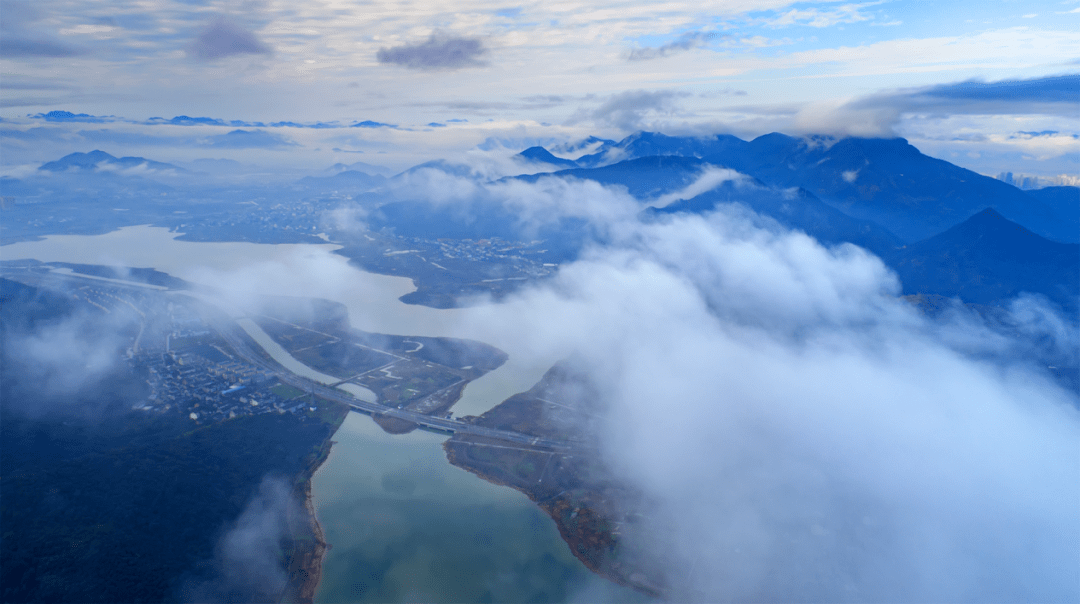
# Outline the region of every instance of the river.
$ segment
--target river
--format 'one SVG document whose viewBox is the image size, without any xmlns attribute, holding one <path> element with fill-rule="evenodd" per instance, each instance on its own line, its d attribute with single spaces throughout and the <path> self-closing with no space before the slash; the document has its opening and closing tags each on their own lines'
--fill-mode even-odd
<svg viewBox="0 0 1080 604">
<path fill-rule="evenodd" d="M 447 437 L 419 430 L 399 437 L 386 434 L 367 416 L 352 412 L 337 433 L 331 453 L 312 481 L 312 493 L 327 542 L 333 546 L 326 557 L 316 602 L 556 602 L 577 599 L 584 601 L 641 601 L 635 594 L 593 575 L 571 555 L 552 521 L 522 493 L 494 485 L 447 463 L 441 444 Z"/>
<path fill-rule="evenodd" d="M 528 390 L 559 357 L 523 348 L 520 338 L 502 336 L 497 330 L 485 329 L 486 308 L 438 309 L 402 303 L 398 298 L 416 289 L 409 278 L 372 274 L 349 264 L 347 258 L 332 252 L 342 247 L 334 244 L 264 244 L 241 242 L 191 242 L 175 239 L 179 234 L 162 227 L 140 226 L 123 228 L 100 236 L 54 235 L 39 241 L 16 243 L 0 247 L 0 258 L 7 260 L 30 258 L 45 262 L 61 262 L 145 268 L 152 268 L 193 283 L 214 287 L 220 291 L 224 305 L 248 310 L 256 307 L 258 295 L 282 295 L 329 299 L 347 307 L 351 323 L 354 328 L 377 333 L 474 339 L 497 346 L 510 356 L 503 366 L 470 383 L 452 411 L 456 415 L 478 415 L 512 395 Z"/>
<path fill-rule="evenodd" d="M 351 413 L 336 434 L 330 456 L 312 479 L 313 502 L 327 540 L 332 546 L 325 558 L 317 602 L 410 601 L 480 602 L 489 601 L 641 601 L 640 595 L 596 577 L 571 555 L 552 521 L 518 491 L 491 484 L 448 463 L 441 447 L 447 436 L 418 430 L 406 435 L 387 435 L 366 415 Z M 485 307 L 443 310 L 404 304 L 397 298 L 415 289 L 409 279 L 368 273 L 349 265 L 332 244 L 263 244 L 178 241 L 167 229 L 140 225 L 97 236 L 57 236 L 0 247 L 0 258 L 152 268 L 191 282 L 220 289 L 223 304 L 234 309 L 254 309 L 259 295 L 291 295 L 329 299 L 346 305 L 353 327 L 377 333 L 477 339 L 498 346 L 510 355 L 505 365 L 471 383 L 453 410 L 457 415 L 478 414 L 535 384 L 556 358 L 521 348 L 520 339 L 484 329 Z M 251 322 L 241 323 L 256 339 L 266 335 Z M 312 378 L 324 382 L 331 377 L 319 375 Z M 275 351 L 272 340 L 263 347 Z M 297 367 L 305 375 L 313 369 Z"/>
</svg>

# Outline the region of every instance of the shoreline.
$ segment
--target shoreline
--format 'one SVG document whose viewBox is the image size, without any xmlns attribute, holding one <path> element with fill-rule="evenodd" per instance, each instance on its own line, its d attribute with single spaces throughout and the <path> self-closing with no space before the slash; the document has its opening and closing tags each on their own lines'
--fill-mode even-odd
<svg viewBox="0 0 1080 604">
<path fill-rule="evenodd" d="M 313 604 L 322 578 L 322 567 L 327 551 L 333 547 L 325 539 L 325 534 L 317 516 L 312 487 L 312 479 L 322 465 L 327 461 L 336 441 L 332 440 L 351 411 L 346 408 L 339 408 L 337 418 L 332 422 L 333 430 L 320 446 L 319 452 L 301 476 L 303 480 L 298 486 L 302 493 L 312 546 L 298 553 L 301 541 L 295 539 L 293 546 L 295 559 L 287 566 L 289 582 L 282 599 L 292 596 L 299 604 Z"/>
<path fill-rule="evenodd" d="M 306 482 L 304 504 L 314 542 L 314 549 L 305 556 L 305 562 L 302 566 L 304 579 L 299 586 L 297 600 L 302 604 L 313 604 L 322 576 L 322 566 L 326 553 L 331 547 L 325 540 L 325 535 L 318 519 L 314 504 L 310 476 Z M 317 471 L 318 467 L 313 469 Z"/>
<path fill-rule="evenodd" d="M 572 554 L 590 571 L 601 577 L 654 598 L 663 598 L 665 590 L 662 586 L 651 581 L 640 573 L 589 555 L 597 550 L 598 541 L 605 541 L 604 531 L 597 529 L 603 522 L 603 517 L 588 506 L 582 506 L 575 515 L 585 520 L 574 523 L 578 530 L 574 531 L 564 520 L 568 501 L 558 496 L 554 498 L 542 498 L 534 491 L 522 485 L 490 473 L 468 462 L 453 445 L 467 447 L 472 443 L 464 440 L 455 441 L 452 437 L 443 443 L 443 449 L 450 464 L 463 469 L 492 484 L 510 488 L 522 493 L 554 522 L 562 539 Z"/>
</svg>

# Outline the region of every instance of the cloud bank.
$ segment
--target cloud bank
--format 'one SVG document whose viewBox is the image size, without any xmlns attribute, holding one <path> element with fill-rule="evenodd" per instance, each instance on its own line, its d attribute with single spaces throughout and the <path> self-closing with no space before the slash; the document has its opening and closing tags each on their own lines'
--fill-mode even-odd
<svg viewBox="0 0 1080 604">
<path fill-rule="evenodd" d="M 566 203 L 577 213 L 606 224 L 608 244 L 561 268 L 556 278 L 474 315 L 475 329 L 495 340 L 520 342 L 538 358 L 568 357 L 591 378 L 607 412 L 595 433 L 614 478 L 644 499 L 644 516 L 619 527 L 626 550 L 645 557 L 649 571 L 660 574 L 672 601 L 1069 601 L 1080 597 L 1080 519 L 1078 515 L 1080 458 L 1080 401 L 1046 370 L 1060 356 L 1076 359 L 1075 319 L 1061 317 L 1033 297 L 1017 300 L 1002 323 L 992 324 L 963 307 L 936 318 L 925 317 L 899 297 L 900 283 L 878 258 L 852 245 L 825 247 L 804 234 L 787 231 L 733 204 L 707 217 L 679 217 L 645 226 L 632 219 L 630 208 L 616 209 L 620 193 L 610 190 L 608 203 L 582 183 L 565 185 L 602 208 Z M 549 220 L 561 210 L 543 200 L 574 197 L 541 181 L 506 195 L 509 203 L 542 207 Z M 630 512 L 643 510 L 636 498 L 623 503 Z"/>
<path fill-rule="evenodd" d="M 5 0 L 0 6 L 0 57 L 12 59 L 54 58 L 73 57 L 86 52 L 55 37 L 54 33 L 38 26 L 44 16 L 37 6 L 29 2 L 19 2 L 12 0 Z"/>
<path fill-rule="evenodd" d="M 296 146 L 296 143 L 283 136 L 260 130 L 248 130 L 239 129 L 220 135 L 208 136 L 205 142 L 205 146 L 220 148 L 244 149 L 251 148 L 279 148 Z"/>
<path fill-rule="evenodd" d="M 553 286 L 525 294 L 507 308 L 525 332 L 547 330 L 537 346 L 564 349 L 583 361 L 610 409 L 599 437 L 615 475 L 651 501 L 644 521 L 621 528 L 628 549 L 650 553 L 652 570 L 660 569 L 673 601 L 1064 601 L 1078 597 L 1080 521 L 1076 515 L 1079 424 L 1076 398 L 1058 387 L 1038 364 L 1016 356 L 986 360 L 1003 335 L 965 324 L 963 350 L 941 334 L 956 327 L 923 319 L 896 297 L 897 281 L 877 259 L 849 245 L 827 250 L 804 235 L 756 229 L 736 212 L 684 220 L 636 231 L 631 249 L 604 251 L 563 270 Z"/>
<path fill-rule="evenodd" d="M 920 89 L 877 94 L 846 101 L 831 101 L 812 104 L 798 111 L 793 120 L 797 129 L 806 132 L 842 134 L 857 136 L 896 136 L 898 126 L 905 117 L 915 114 L 924 114 L 937 117 L 960 116 L 1052 116 L 1076 118 L 1076 102 L 1080 95 L 1080 74 L 1065 75 L 1019 80 L 1005 80 L 994 82 L 970 81 L 941 85 Z"/>
</svg>

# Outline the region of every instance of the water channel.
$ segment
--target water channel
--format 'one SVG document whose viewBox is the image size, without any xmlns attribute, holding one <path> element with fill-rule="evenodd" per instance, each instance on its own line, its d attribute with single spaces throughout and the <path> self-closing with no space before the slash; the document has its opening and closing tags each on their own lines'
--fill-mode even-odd
<svg viewBox="0 0 1080 604">
<path fill-rule="evenodd" d="M 312 481 L 314 505 L 330 545 L 316 602 L 413 601 L 479 602 L 502 601 L 641 601 L 639 596 L 593 575 L 571 555 L 552 521 L 519 492 L 491 484 L 447 463 L 441 445 L 447 436 L 418 430 L 406 435 L 388 436 L 366 415 L 351 413 L 334 437 L 336 445 Z M 500 338 L 481 328 L 484 308 L 441 310 L 401 303 L 398 298 L 414 289 L 410 279 L 371 274 L 349 265 L 332 244 L 264 244 L 178 241 L 167 229 L 141 225 L 95 236 L 58 236 L 0 247 L 0 258 L 152 268 L 194 283 L 220 288 L 226 305 L 251 309 L 258 295 L 290 295 L 330 299 L 346 305 L 354 328 L 381 333 L 476 339 L 494 344 L 509 354 L 508 363 L 470 384 L 454 411 L 456 415 L 478 414 L 533 385 L 556 359 L 517 349 L 514 337 Z M 266 336 L 253 322 L 240 323 L 254 338 Z M 272 353 L 276 345 L 267 337 L 263 347 Z M 302 366 L 293 368 L 303 374 L 314 370 Z"/>
</svg>

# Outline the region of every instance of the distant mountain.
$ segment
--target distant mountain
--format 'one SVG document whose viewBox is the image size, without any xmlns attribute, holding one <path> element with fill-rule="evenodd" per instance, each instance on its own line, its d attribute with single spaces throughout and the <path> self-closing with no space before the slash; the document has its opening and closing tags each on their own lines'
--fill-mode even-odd
<svg viewBox="0 0 1080 604">
<path fill-rule="evenodd" d="M 328 177 L 320 177 L 308 176 L 300 179 L 299 184 L 306 187 L 322 190 L 351 190 L 359 192 L 367 191 L 382 185 L 388 180 L 380 175 L 372 175 L 352 170 L 347 170 Z"/>
<path fill-rule="evenodd" d="M 549 164 L 553 166 L 568 168 L 577 168 L 578 164 L 574 161 L 557 157 L 552 154 L 542 146 L 533 146 L 516 155 L 515 157 L 529 161 Z"/>
<path fill-rule="evenodd" d="M 1044 236 L 1063 242 L 1080 242 L 1080 233 L 1068 217 L 1054 210 L 1040 196 L 1032 196 L 1005 183 L 925 155 L 902 138 L 884 139 L 812 137 L 797 138 L 773 132 L 748 142 L 726 134 L 707 137 L 676 137 L 641 131 L 616 143 L 604 143 L 597 151 L 576 160 L 583 167 L 602 166 L 648 156 L 677 156 L 701 159 L 710 163 L 726 166 L 780 188 L 801 187 L 853 217 L 873 221 L 907 241 L 917 241 L 943 231 L 987 207 L 994 207 L 1002 214 Z"/>
<path fill-rule="evenodd" d="M 731 166 L 730 158 L 739 155 L 748 144 L 739 138 L 729 135 L 720 134 L 709 137 L 673 137 L 653 132 L 639 132 L 628 137 L 617 143 L 606 142 L 594 153 L 580 157 L 576 161 L 580 167 L 594 167 L 611 163 L 650 156 L 677 156 L 703 159 L 720 165 Z"/>
<path fill-rule="evenodd" d="M 72 153 L 58 160 L 46 163 L 39 167 L 39 171 L 56 172 L 65 172 L 71 170 L 79 170 L 96 171 L 110 167 L 117 169 L 128 169 L 140 166 L 144 166 L 149 169 L 161 171 L 171 170 L 178 172 L 186 172 L 186 170 L 171 164 L 154 161 L 139 157 L 127 157 L 117 158 L 105 152 L 97 150 L 87 153 Z"/>
<path fill-rule="evenodd" d="M 837 140 L 820 137 L 804 139 L 774 133 L 750 141 L 745 154 L 729 158 L 732 166 L 755 176 L 768 183 L 784 187 L 800 185 L 853 217 L 875 221 L 907 241 L 917 241 L 941 232 L 988 207 L 1044 236 L 1065 241 L 1077 241 L 1080 234 L 1064 229 L 1054 212 L 1018 189 L 1000 181 L 925 155 L 902 139 L 878 139 L 848 138 Z"/>
<path fill-rule="evenodd" d="M 1080 233 L 1080 187 L 1068 186 L 1053 186 L 1039 189 L 1023 191 L 1027 195 L 1035 199 L 1046 206 L 1065 222 L 1065 226 L 1075 233 Z"/>
<path fill-rule="evenodd" d="M 551 151 L 563 155 L 580 155 L 593 153 L 604 146 L 617 144 L 614 140 L 604 139 L 594 136 L 590 136 L 585 139 L 576 142 L 560 144 L 552 147 Z"/>
<path fill-rule="evenodd" d="M 330 172 L 356 171 L 363 172 L 368 174 L 384 176 L 390 176 L 394 174 L 393 170 L 384 166 L 370 164 L 363 162 L 356 162 L 349 164 L 337 163 L 330 167 Z"/>
<path fill-rule="evenodd" d="M 901 245 L 901 241 L 892 233 L 875 223 L 853 218 L 826 204 L 805 189 L 779 190 L 765 186 L 761 183 L 726 181 L 720 186 L 691 199 L 677 201 L 665 207 L 648 210 L 647 215 L 658 216 L 666 214 L 686 213 L 699 214 L 709 212 L 724 204 L 741 204 L 761 215 L 772 218 L 785 227 L 805 232 L 823 243 L 830 244 L 849 242 L 860 246 L 878 255 L 892 254 Z"/>
<path fill-rule="evenodd" d="M 980 304 L 998 303 L 1023 292 L 1040 293 L 1059 304 L 1070 313 L 1076 313 L 1080 299 L 1080 245 L 1059 243 L 1050 241 L 1007 219 L 993 209 L 986 209 L 947 231 L 899 250 L 886 260 L 897 272 L 902 282 L 905 294 L 936 294 L 951 297 L 955 296 L 966 302 Z"/>
<path fill-rule="evenodd" d="M 185 163 L 187 168 L 194 171 L 208 173 L 216 175 L 237 174 L 252 170 L 252 168 L 236 160 L 226 159 L 201 158 Z"/>
<path fill-rule="evenodd" d="M 522 175 L 514 178 L 528 182 L 534 182 L 544 176 L 568 177 L 595 181 L 605 185 L 624 185 L 632 196 L 643 200 L 682 189 L 694 182 L 704 169 L 711 167 L 708 163 L 699 159 L 676 156 L 652 156 L 634 159 L 596 168 L 579 168 L 564 170 L 548 174 Z"/>
<path fill-rule="evenodd" d="M 406 176 L 411 175 L 423 170 L 435 170 L 443 172 L 450 175 L 466 178 L 474 176 L 474 170 L 466 165 L 453 163 L 445 160 L 432 160 L 412 167 L 394 176 L 393 179 L 400 179 Z"/>
</svg>

